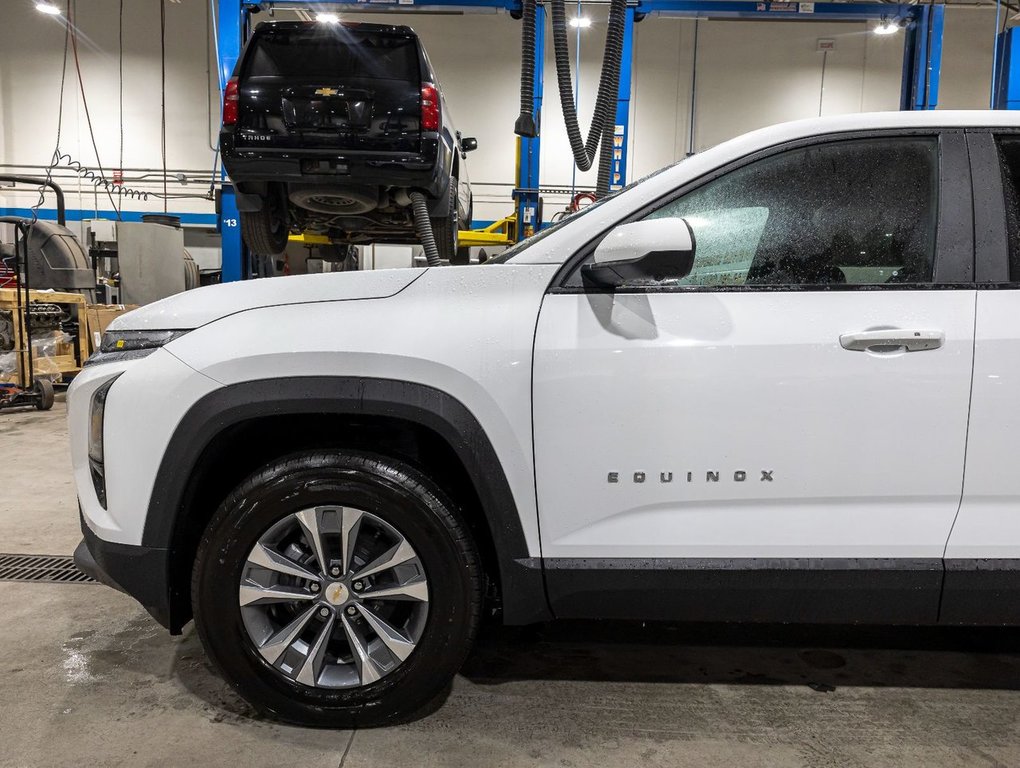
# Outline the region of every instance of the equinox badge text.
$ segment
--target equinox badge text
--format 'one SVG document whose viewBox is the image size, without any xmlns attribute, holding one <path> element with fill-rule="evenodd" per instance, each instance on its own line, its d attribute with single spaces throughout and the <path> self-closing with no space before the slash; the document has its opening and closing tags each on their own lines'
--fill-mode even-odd
<svg viewBox="0 0 1020 768">
<path fill-rule="evenodd" d="M 633 483 L 639 484 L 647 482 L 655 483 L 654 474 L 651 478 L 645 471 L 635 471 L 630 478 Z M 748 472 L 741 470 L 737 470 L 732 473 L 732 478 L 725 476 L 727 480 L 732 479 L 733 482 L 746 482 L 748 478 Z M 723 474 L 718 471 L 705 471 L 704 482 L 719 482 Z M 773 469 L 761 469 L 760 473 L 759 482 L 774 482 Z M 658 472 L 658 482 L 664 484 L 674 482 L 674 472 Z M 607 474 L 607 482 L 613 484 L 621 482 L 621 472 L 612 471 Z M 691 483 L 695 482 L 695 473 L 688 471 L 685 475 L 678 478 L 676 482 L 684 482 Z M 700 472 L 697 479 L 701 479 Z M 627 477 L 622 481 L 626 482 Z"/>
</svg>

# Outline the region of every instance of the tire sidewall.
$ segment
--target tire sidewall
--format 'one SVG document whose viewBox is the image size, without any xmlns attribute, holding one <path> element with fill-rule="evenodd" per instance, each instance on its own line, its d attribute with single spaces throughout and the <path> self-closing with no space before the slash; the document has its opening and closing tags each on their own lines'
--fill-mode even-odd
<svg viewBox="0 0 1020 768">
<path fill-rule="evenodd" d="M 420 707 L 440 693 L 461 666 L 474 631 L 473 608 L 477 601 L 477 581 L 447 524 L 444 503 L 408 468 L 368 457 L 318 457 L 296 473 L 283 461 L 276 465 L 281 471 L 260 474 L 239 488 L 218 511 L 208 529 L 196 568 L 194 596 L 196 620 L 206 649 L 229 682 L 258 707 L 280 718 L 316 725 L 357 724 L 361 721 L 382 722 Z M 384 678 L 368 686 L 349 689 L 314 689 L 288 680 L 270 667 L 254 647 L 243 624 L 237 594 L 244 562 L 260 536 L 272 525 L 285 516 L 312 506 L 351 506 L 376 515 L 397 529 L 417 552 L 429 582 L 429 613 L 424 631 L 413 654 Z"/>
</svg>

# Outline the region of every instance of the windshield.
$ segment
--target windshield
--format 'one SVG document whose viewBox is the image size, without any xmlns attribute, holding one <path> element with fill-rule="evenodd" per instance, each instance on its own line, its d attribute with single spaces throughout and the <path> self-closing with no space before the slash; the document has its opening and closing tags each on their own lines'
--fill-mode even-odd
<svg viewBox="0 0 1020 768">
<path fill-rule="evenodd" d="M 661 168 L 607 195 L 580 211 L 564 217 L 558 221 L 542 229 L 535 234 L 511 246 L 501 253 L 489 258 L 485 264 L 503 264 L 518 255 L 531 246 L 557 231 L 566 223 L 574 222 L 623 193 L 644 182 L 685 161 L 681 160 L 676 163 Z"/>
</svg>

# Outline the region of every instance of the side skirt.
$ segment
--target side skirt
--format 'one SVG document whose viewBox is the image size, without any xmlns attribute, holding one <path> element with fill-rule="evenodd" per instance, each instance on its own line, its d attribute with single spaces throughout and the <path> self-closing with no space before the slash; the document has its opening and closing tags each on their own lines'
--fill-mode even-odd
<svg viewBox="0 0 1020 768">
<path fill-rule="evenodd" d="M 639 559 L 544 559 L 547 590 L 553 613 L 558 618 L 648 619 L 653 620 L 819 623 L 938 624 L 944 569 L 942 559 Z"/>
<path fill-rule="evenodd" d="M 1020 625 L 1020 559 L 945 559 L 945 585 L 943 591 L 940 624 L 989 625 Z"/>
</svg>

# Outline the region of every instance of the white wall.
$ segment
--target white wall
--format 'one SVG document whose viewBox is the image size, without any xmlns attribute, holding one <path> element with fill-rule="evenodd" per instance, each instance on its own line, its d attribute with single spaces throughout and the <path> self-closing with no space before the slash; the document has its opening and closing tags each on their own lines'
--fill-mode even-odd
<svg viewBox="0 0 1020 768">
<path fill-rule="evenodd" d="M 697 92 L 694 145 L 698 151 L 739 133 L 774 122 L 818 114 L 898 108 L 903 36 L 877 37 L 863 23 L 698 21 Z M 478 137 L 480 147 L 469 159 L 478 219 L 495 219 L 511 210 L 515 139 L 511 130 L 518 111 L 520 24 L 504 14 L 433 15 L 400 13 L 398 17 L 421 33 L 462 132 Z M 59 23 L 34 11 L 32 0 L 5 0 L 0 35 L 0 163 L 9 166 L 41 166 L 47 163 L 54 147 L 63 34 Z M 644 175 L 687 154 L 695 21 L 652 17 L 636 26 L 630 150 L 630 179 Z M 218 120 L 218 94 L 209 102 L 210 84 L 216 81 L 205 0 L 185 0 L 168 4 L 167 163 L 170 169 L 207 182 L 213 161 L 210 105 Z M 141 171 L 160 167 L 159 4 L 130 0 L 125 3 L 124 166 L 131 186 L 156 191 L 162 187 L 158 176 Z M 77 0 L 81 63 L 100 156 L 107 169 L 118 165 L 117 0 Z M 994 9 L 948 9 L 940 104 L 942 108 L 987 106 Z M 571 186 L 573 166 L 563 125 L 552 57 L 551 32 L 548 28 L 542 151 L 542 185 Z M 605 30 L 605 6 L 586 9 L 597 23 L 582 32 L 581 96 L 579 112 L 585 132 L 591 115 Z M 88 165 L 96 165 L 71 65 L 69 69 L 61 148 Z M 109 210 L 109 203 L 63 170 L 71 208 Z M 182 197 L 169 202 L 170 211 L 212 214 L 212 202 Z M 818 37 L 835 38 L 838 46 L 828 57 L 822 92 L 822 55 L 815 50 Z M 0 206 L 22 207 L 31 204 L 31 196 L 0 189 Z M 171 193 L 202 195 L 202 183 L 173 183 Z M 162 210 L 162 201 L 126 201 L 129 210 Z M 376 13 L 350 17 L 379 22 L 397 15 Z M 594 171 L 576 174 L 578 185 L 594 185 Z M 552 196 L 546 202 L 547 217 L 566 200 Z"/>
</svg>

